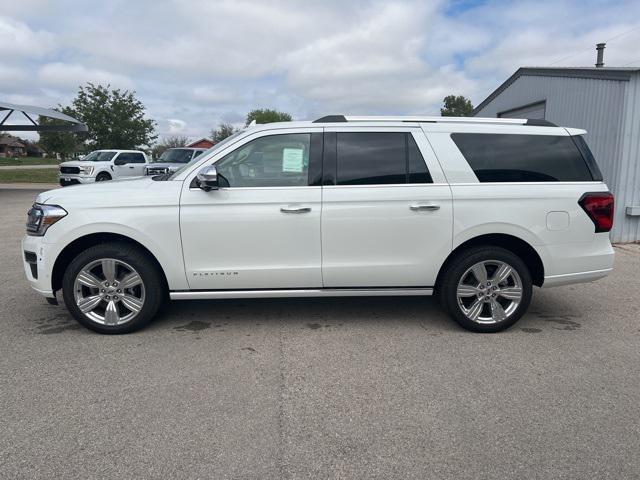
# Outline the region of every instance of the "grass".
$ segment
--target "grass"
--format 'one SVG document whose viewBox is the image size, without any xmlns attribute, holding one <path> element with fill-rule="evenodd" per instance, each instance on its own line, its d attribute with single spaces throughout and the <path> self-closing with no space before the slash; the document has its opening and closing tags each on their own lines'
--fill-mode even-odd
<svg viewBox="0 0 640 480">
<path fill-rule="evenodd" d="M 58 183 L 58 171 L 55 169 L 27 169 L 23 170 L 0 170 L 0 183 Z"/>
<path fill-rule="evenodd" d="M 0 157 L 0 166 L 7 166 L 30 165 L 58 165 L 62 161 L 54 158 L 21 157 L 17 158 L 8 158 Z"/>
</svg>

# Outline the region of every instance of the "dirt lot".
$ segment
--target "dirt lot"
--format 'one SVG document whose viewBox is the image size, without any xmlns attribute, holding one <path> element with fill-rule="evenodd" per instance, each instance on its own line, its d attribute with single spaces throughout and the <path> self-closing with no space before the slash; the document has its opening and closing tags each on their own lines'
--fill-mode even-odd
<svg viewBox="0 0 640 480">
<path fill-rule="evenodd" d="M 0 228 L 0 470 L 2 478 L 410 478 L 469 479 L 492 478 L 638 478 L 640 469 L 640 249 L 630 246 L 617 249 L 616 269 L 611 277 L 596 283 L 536 291 L 529 314 L 511 330 L 497 335 L 468 334 L 447 319 L 431 298 L 312 299 L 175 302 L 161 319 L 144 331 L 126 336 L 101 336 L 79 327 L 62 307 L 52 307 L 30 290 L 23 275 L 19 244 L 27 211 L 36 191 L 0 190 L 3 212 Z"/>
</svg>

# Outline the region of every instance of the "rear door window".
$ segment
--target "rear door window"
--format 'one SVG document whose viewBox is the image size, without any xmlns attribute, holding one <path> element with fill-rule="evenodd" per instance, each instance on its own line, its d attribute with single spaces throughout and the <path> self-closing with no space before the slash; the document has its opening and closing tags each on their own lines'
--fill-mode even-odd
<svg viewBox="0 0 640 480">
<path fill-rule="evenodd" d="M 145 159 L 143 154 L 141 153 L 130 153 L 130 159 L 129 163 L 145 163 Z"/>
<path fill-rule="evenodd" d="M 578 147 L 570 136 L 507 134 L 453 133 L 451 137 L 473 170 L 480 182 L 543 182 L 566 181 L 593 181 L 594 177 Z"/>
<path fill-rule="evenodd" d="M 423 158 L 411 134 L 407 132 L 337 132 L 337 177 L 336 181 L 337 185 L 367 185 L 421 183 L 428 183 L 432 181 Z"/>
</svg>

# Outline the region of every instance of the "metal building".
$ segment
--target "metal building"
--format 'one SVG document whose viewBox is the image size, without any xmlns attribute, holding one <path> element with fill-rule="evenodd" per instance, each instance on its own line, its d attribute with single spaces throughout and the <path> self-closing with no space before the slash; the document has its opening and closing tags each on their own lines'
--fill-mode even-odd
<svg viewBox="0 0 640 480">
<path fill-rule="evenodd" d="M 615 196 L 616 206 L 614 225 L 611 236 L 613 242 L 631 242 L 640 241 L 640 68 L 613 68 L 525 67 L 519 69 L 474 109 L 474 116 L 545 119 L 561 126 L 585 129 L 588 133 L 586 139 L 597 160 L 607 184 Z"/>
</svg>

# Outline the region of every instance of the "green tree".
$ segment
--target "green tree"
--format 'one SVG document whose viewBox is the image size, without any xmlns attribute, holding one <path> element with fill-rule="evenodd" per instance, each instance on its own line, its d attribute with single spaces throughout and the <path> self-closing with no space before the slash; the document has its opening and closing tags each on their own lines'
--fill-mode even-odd
<svg viewBox="0 0 640 480">
<path fill-rule="evenodd" d="M 211 138 L 215 144 L 232 135 L 238 131 L 234 126 L 229 123 L 223 123 L 220 123 L 216 129 L 212 129 L 211 134 Z"/>
<path fill-rule="evenodd" d="M 448 95 L 444 99 L 444 105 L 441 109 L 441 116 L 450 116 L 467 117 L 472 116 L 473 110 L 473 106 L 470 100 L 463 96 Z"/>
<path fill-rule="evenodd" d="M 247 115 L 246 121 L 245 125 L 248 126 L 251 122 L 255 120 L 257 124 L 262 124 L 276 122 L 284 122 L 291 121 L 292 119 L 291 115 L 285 112 L 280 112 L 275 110 L 267 109 L 255 109 L 250 111 Z"/>
<path fill-rule="evenodd" d="M 80 132 L 75 133 L 71 132 L 64 132 L 53 131 L 49 132 L 39 132 L 39 146 L 50 156 L 54 156 L 59 155 L 63 160 L 77 152 L 83 150 L 82 145 L 86 132 Z M 39 122 L 42 125 L 60 124 L 60 121 L 45 116 L 41 116 Z M 75 113 L 71 107 L 66 107 L 58 106 L 57 111 L 75 117 Z"/>
<path fill-rule="evenodd" d="M 157 137 L 155 133 L 155 121 L 145 118 L 145 108 L 141 101 L 135 97 L 135 92 L 118 89 L 111 89 L 109 85 L 105 86 L 89 83 L 85 86 L 80 86 L 78 94 L 72 103 L 71 115 L 77 118 L 88 126 L 87 143 L 91 149 L 113 148 L 122 149 L 136 149 L 146 145 L 151 145 Z"/>
</svg>

